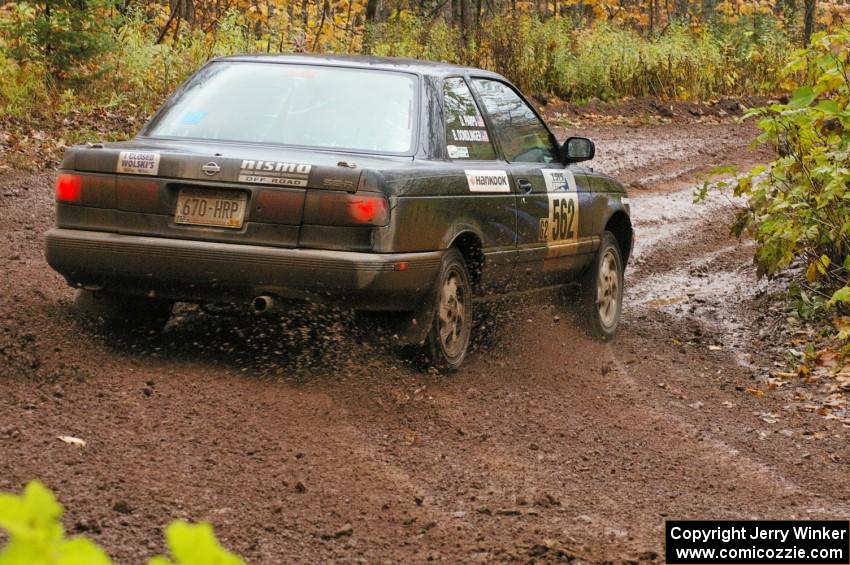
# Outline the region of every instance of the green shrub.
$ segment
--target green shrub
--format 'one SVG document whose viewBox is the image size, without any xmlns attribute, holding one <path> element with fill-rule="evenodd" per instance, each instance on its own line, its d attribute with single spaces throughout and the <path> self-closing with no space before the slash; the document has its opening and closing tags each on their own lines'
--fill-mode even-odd
<svg viewBox="0 0 850 565">
<path fill-rule="evenodd" d="M 767 95 L 780 91 L 777 72 L 787 61 L 787 37 L 774 23 L 749 26 L 718 26 L 695 32 L 681 25 L 672 25 L 661 35 L 646 37 L 631 29 L 604 24 L 579 29 L 567 18 L 551 18 L 543 22 L 528 14 L 509 14 L 493 17 L 476 36 L 464 39 L 459 31 L 441 22 L 429 22 L 406 14 L 397 20 L 370 26 L 364 46 L 367 52 L 374 55 L 411 57 L 484 67 L 503 74 L 528 93 L 551 93 L 577 103 L 594 98 L 613 100 L 625 97 L 652 96 L 664 98 L 705 100 L 720 96 Z"/>
<path fill-rule="evenodd" d="M 747 206 L 738 216 L 734 229 L 739 234 L 746 232 L 752 235 L 758 244 L 755 258 L 761 274 L 770 276 L 788 267 L 799 257 L 805 259 L 807 283 L 821 287 L 814 291 L 831 298 L 826 305 L 850 304 L 850 158 L 850 81 L 847 74 L 850 63 L 850 30 L 846 29 L 830 34 L 819 34 L 813 38 L 810 48 L 796 52 L 782 74 L 791 86 L 797 86 L 787 103 L 752 110 L 746 116 L 759 118 L 758 125 L 762 132 L 757 141 L 774 147 L 780 156 L 768 169 L 759 166 L 733 183 L 734 195 L 746 197 Z"/>
<path fill-rule="evenodd" d="M 61 523 L 63 508 L 50 491 L 38 481 L 32 481 L 26 485 L 23 495 L 0 494 L 0 527 L 8 533 L 8 543 L 0 551 L 0 565 L 109 565 L 113 563 L 105 552 L 85 537 L 66 538 Z M 177 521 L 166 528 L 166 537 L 173 561 L 161 556 L 151 559 L 148 565 L 244 565 L 244 561 L 223 548 L 216 539 L 211 525 L 203 523 L 195 525 Z"/>
<path fill-rule="evenodd" d="M 578 31 L 571 49 L 560 49 L 555 63 L 556 71 L 549 87 L 558 95 L 579 102 L 593 97 L 609 100 L 630 96 L 653 96 L 661 98 L 707 100 L 717 96 L 771 94 L 780 90 L 775 72 L 786 60 L 787 54 L 778 47 L 786 41 L 781 32 L 774 30 L 758 39 L 750 32 L 739 29 L 734 33 L 727 33 L 721 28 L 706 30 L 696 33 L 682 26 L 674 25 L 657 37 L 647 38 L 630 29 L 601 25 L 591 29 Z"/>
<path fill-rule="evenodd" d="M 108 0 L 88 0 L 81 2 L 74 0 L 52 0 L 44 3 L 15 2 L 9 14 L 0 20 L 0 32 L 6 36 L 10 54 L 17 60 L 23 62 L 37 61 L 45 63 L 53 78 L 62 80 L 90 76 L 93 69 L 86 64 L 95 57 L 113 48 L 112 28 L 117 22 L 113 4 Z"/>
<path fill-rule="evenodd" d="M 0 52 L 0 115 L 22 116 L 28 113 L 32 108 L 43 106 L 49 101 L 50 94 L 44 79 L 46 70 L 40 62 L 19 63 Z"/>
<path fill-rule="evenodd" d="M 377 56 L 414 58 L 455 63 L 462 63 L 461 49 L 456 36 L 451 28 L 442 21 L 429 21 L 411 14 L 405 13 L 392 23 L 378 23 L 367 26 L 364 47 L 367 53 Z"/>
<path fill-rule="evenodd" d="M 631 29 L 602 23 L 591 27 L 579 27 L 569 18 L 550 18 L 544 21 L 522 12 L 492 16 L 479 28 L 472 26 L 466 34 L 439 18 L 429 19 L 403 11 L 389 22 L 366 25 L 361 49 L 371 55 L 409 57 L 483 67 L 505 74 L 527 93 L 554 94 L 576 103 L 595 98 L 608 100 L 639 96 L 704 100 L 725 95 L 772 94 L 779 89 L 776 70 L 787 60 L 786 38 L 774 21 L 763 17 L 759 25 L 720 25 L 696 31 L 674 24 L 660 34 L 648 38 Z M 122 16 L 115 15 L 112 0 L 90 0 L 85 14 L 76 8 L 76 0 L 63 0 L 49 4 L 15 3 L 0 9 L 0 115 L 54 112 L 58 104 L 49 104 L 68 90 L 82 109 L 117 108 L 145 118 L 192 72 L 213 56 L 285 48 L 283 29 L 262 29 L 249 15 L 230 10 L 209 30 L 184 25 L 177 36 L 157 44 L 162 15 L 149 4 L 140 4 Z"/>
</svg>

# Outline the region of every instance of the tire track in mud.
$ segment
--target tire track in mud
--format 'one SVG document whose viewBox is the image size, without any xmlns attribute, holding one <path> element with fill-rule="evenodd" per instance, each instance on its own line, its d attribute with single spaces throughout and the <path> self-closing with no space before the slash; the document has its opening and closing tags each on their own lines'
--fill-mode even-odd
<svg viewBox="0 0 850 565">
<path fill-rule="evenodd" d="M 744 389 L 760 384 L 755 373 L 739 364 L 728 344 L 718 352 L 706 346 L 729 338 L 706 308 L 690 311 L 683 302 L 662 303 L 681 276 L 696 289 L 694 297 L 708 300 L 717 287 L 698 282 L 721 271 L 746 274 L 747 252 L 726 235 L 722 207 L 689 208 L 692 173 L 741 155 L 746 127 L 688 125 L 627 128 L 604 126 L 592 133 L 601 148 L 597 165 L 641 187 L 661 178 L 666 185 L 632 192 L 640 248 L 628 276 L 625 326 L 613 343 L 594 343 L 571 325 L 570 293 L 488 306 L 485 331 L 467 365 L 451 377 L 435 376 L 405 361 L 379 339 L 362 333 L 342 314 L 269 322 L 231 312 L 181 311 L 162 336 L 108 335 L 98 323 L 78 318 L 70 306 L 70 292 L 42 261 L 39 236 L 51 222 L 50 174 L 8 176 L 0 180 L 0 238 L 10 242 L 5 260 L 7 293 L 0 295 L 0 391 L 0 490 L 13 490 L 35 476 L 47 481 L 67 506 L 66 529 L 91 536 L 121 562 L 135 563 L 163 550 L 161 527 L 172 518 L 211 520 L 224 543 L 254 563 L 337 561 L 501 561 L 652 562 L 660 559 L 662 518 L 815 517 L 847 513 L 847 436 L 841 427 L 809 414 L 785 413 L 782 395 L 753 396 Z M 75 451 L 54 439 L 64 432 L 88 439 L 89 448 Z M 732 303 L 744 320 L 752 315 L 743 299 Z M 763 413 L 778 414 L 775 425 L 764 422 Z M 728 296 L 707 305 L 722 310 Z"/>
</svg>

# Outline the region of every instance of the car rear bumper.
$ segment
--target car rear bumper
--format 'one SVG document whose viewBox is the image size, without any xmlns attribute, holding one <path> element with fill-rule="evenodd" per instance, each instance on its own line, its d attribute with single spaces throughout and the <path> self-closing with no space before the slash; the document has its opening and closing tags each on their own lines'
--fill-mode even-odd
<svg viewBox="0 0 850 565">
<path fill-rule="evenodd" d="M 387 254 L 307 249 L 293 249 L 118 234 L 114 233 L 56 228 L 46 234 L 46 257 L 49 264 L 73 285 L 95 286 L 118 292 L 134 294 L 154 294 L 179 300 L 209 301 L 249 298 L 263 294 L 272 294 L 280 298 L 344 304 L 355 308 L 385 310 L 413 310 L 417 305 L 416 301 L 426 297 L 433 285 L 440 267 L 442 252 Z"/>
</svg>

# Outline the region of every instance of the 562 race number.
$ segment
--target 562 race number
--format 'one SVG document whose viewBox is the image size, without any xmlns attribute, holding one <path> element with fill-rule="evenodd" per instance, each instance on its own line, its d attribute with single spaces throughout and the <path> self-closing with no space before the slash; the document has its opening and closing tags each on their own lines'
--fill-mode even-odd
<svg viewBox="0 0 850 565">
<path fill-rule="evenodd" d="M 578 195 L 574 192 L 563 192 L 548 195 L 549 201 L 549 217 L 540 219 L 540 240 L 548 242 L 572 242 L 578 240 L 578 224 L 579 216 Z"/>
</svg>

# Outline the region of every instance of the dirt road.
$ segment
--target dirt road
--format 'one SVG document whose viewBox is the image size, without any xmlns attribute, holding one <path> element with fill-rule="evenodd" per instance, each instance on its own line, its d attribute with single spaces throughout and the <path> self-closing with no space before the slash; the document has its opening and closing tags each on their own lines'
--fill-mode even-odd
<svg viewBox="0 0 850 565">
<path fill-rule="evenodd" d="M 652 562 L 661 560 L 664 518 L 846 518 L 850 510 L 848 432 L 838 423 L 797 409 L 793 390 L 769 390 L 764 377 L 771 337 L 759 333 L 762 297 L 749 264 L 750 249 L 727 236 L 728 205 L 719 200 L 698 208 L 689 203 L 695 174 L 725 162 L 764 159 L 743 150 L 754 133 L 743 125 L 675 125 L 588 128 L 600 147 L 596 167 L 615 173 L 629 183 L 638 236 L 636 257 L 628 272 L 625 323 L 616 341 L 597 344 L 570 324 L 570 296 L 515 300 L 489 307 L 471 358 L 458 374 L 444 378 L 408 364 L 342 315 L 263 321 L 239 312 L 182 310 L 162 335 L 108 336 L 97 322 L 78 317 L 71 306 L 71 292 L 42 259 L 42 234 L 52 223 L 51 174 L 12 174 L 0 179 L 0 232 L 3 293 L 0 297 L 0 491 L 18 490 L 25 481 L 38 477 L 54 489 L 67 508 L 66 529 L 91 536 L 122 563 L 138 563 L 163 549 L 162 527 L 172 519 L 209 520 L 225 544 L 253 563 L 476 561 Z M 59 434 L 86 439 L 85 449 L 63 444 Z"/>
</svg>

